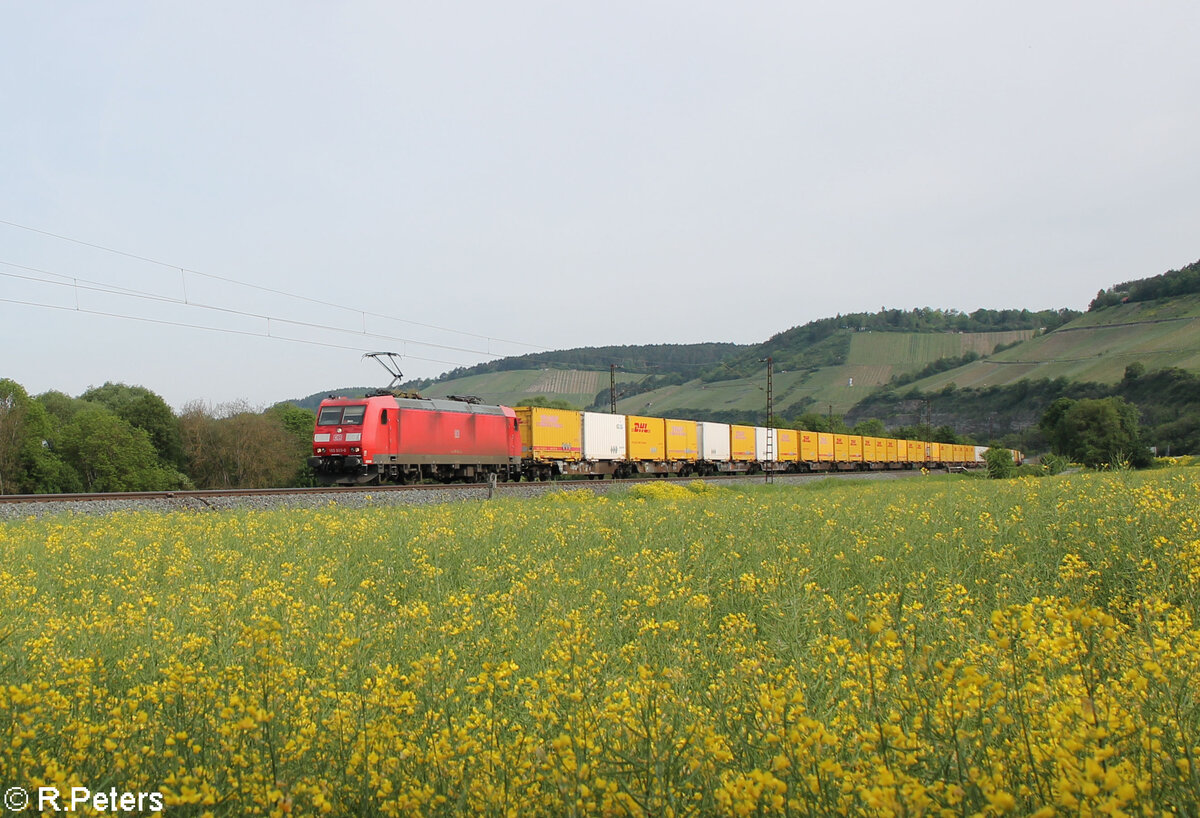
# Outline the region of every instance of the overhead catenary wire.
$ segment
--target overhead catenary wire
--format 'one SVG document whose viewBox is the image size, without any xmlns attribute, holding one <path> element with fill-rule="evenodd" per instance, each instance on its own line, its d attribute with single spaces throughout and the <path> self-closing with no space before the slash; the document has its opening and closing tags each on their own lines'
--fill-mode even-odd
<svg viewBox="0 0 1200 818">
<path fill-rule="evenodd" d="M 76 312 L 104 317 L 116 318 L 160 325 L 180 327 L 239 336 L 263 338 L 329 348 L 362 352 L 364 348 L 313 340 L 254 332 L 244 330 L 200 325 L 141 316 L 133 316 L 86 308 L 41 303 L 0 297 L 0 302 L 70 312 Z M 452 366 L 460 365 L 453 362 L 405 354 L 405 358 Z"/>
<path fill-rule="evenodd" d="M 483 340 L 551 352 L 557 351 L 550 347 L 441 326 L 371 311 L 187 268 L 147 256 L 6 220 L 0 218 L 0 224 L 179 272 L 182 299 L 7 261 L 0 261 L 0 265 L 62 279 L 58 281 L 0 272 L 2 276 L 45 284 L 72 287 L 75 291 L 76 306 L 73 311 L 107 317 L 242 335 L 288 339 L 270 333 L 271 322 L 408 344 L 427 348 L 492 358 L 521 357 L 462 347 L 367 331 L 365 318 L 370 317 Z M 362 316 L 363 328 L 359 330 L 218 306 L 193 300 L 188 294 L 187 279 L 189 274 Z M 80 308 L 77 297 L 81 290 L 169 304 L 261 320 L 268 324 L 268 332 L 264 334 L 168 320 L 127 315 L 101 310 Z M 674 369 L 712 367 L 714 362 L 656 362 L 646 359 L 620 358 L 616 362 L 632 368 L 663 366 Z M 0 297 L 0 302 L 62 310 L 61 305 Z M 469 368 L 473 365 L 406 354 L 409 358 L 461 368 Z M 584 365 L 576 361 L 540 361 L 535 364 L 543 366 L 572 367 Z M 313 345 L 344 349 L 359 349 L 354 347 L 302 339 L 293 339 Z"/>
<path fill-rule="evenodd" d="M 72 277 L 62 274 L 0 260 L 1 265 L 52 275 L 68 280 L 54 281 L 0 271 L 0 276 L 87 291 L 172 304 L 254 319 L 287 324 L 296 326 L 412 344 L 430 348 L 498 358 L 504 356 L 488 351 L 472 349 L 371 332 L 354 330 L 313 322 L 303 321 L 196 302 L 186 302 L 179 299 L 122 287 L 115 287 L 106 283 Z M 26 302 L 30 305 L 38 305 L 33 302 Z M 8 299 L 0 299 L 14 303 Z M 129 317 L 117 315 L 113 317 Z"/>
<path fill-rule="evenodd" d="M 0 224 L 108 253 L 179 271 L 184 277 L 183 286 L 186 295 L 186 275 L 190 274 L 326 307 L 377 318 L 405 323 L 429 329 L 478 338 L 484 340 L 548 351 L 553 351 L 549 347 L 452 328 L 379 313 L 333 302 L 301 295 L 274 288 L 242 281 L 232 278 L 190 269 L 181 265 L 118 249 L 2 219 Z M 183 303 L 188 303 L 185 296 Z"/>
<path fill-rule="evenodd" d="M 279 340 L 289 340 L 328 348 L 364 351 L 358 347 L 285 337 L 270 331 L 270 322 L 413 345 L 421 347 L 501 359 L 510 357 L 488 351 L 422 341 L 416 339 L 305 321 L 185 300 L 21 264 L 0 259 L 0 265 L 60 279 L 56 281 L 36 276 L 0 271 L 0 277 L 4 277 L 57 287 L 71 288 L 75 295 L 74 307 L 69 307 L 24 299 L 0 298 L 0 303 L 76 312 L 105 317 L 252 337 L 267 337 Z M 208 325 L 129 315 L 103 310 L 83 308 L 78 299 L 79 290 L 178 306 L 264 321 L 268 327 L 265 333 L 230 329 Z M 663 366 L 709 368 L 712 363 L 657 363 L 643 359 L 621 359 L 627 366 L 650 367 Z M 409 354 L 405 352 L 405 358 L 460 368 L 470 368 L 469 364 Z M 581 366 L 578 361 L 552 361 L 538 360 L 537 365 L 570 367 Z M 637 382 L 653 377 L 653 373 L 645 373 Z"/>
</svg>

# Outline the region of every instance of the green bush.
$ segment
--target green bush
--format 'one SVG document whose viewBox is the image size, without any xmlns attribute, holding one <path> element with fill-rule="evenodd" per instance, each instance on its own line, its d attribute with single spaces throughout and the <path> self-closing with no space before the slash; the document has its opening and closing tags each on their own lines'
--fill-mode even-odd
<svg viewBox="0 0 1200 818">
<path fill-rule="evenodd" d="M 1016 468 L 1011 451 L 1007 449 L 991 447 L 984 454 L 988 477 L 992 479 L 1004 479 L 1013 476 Z"/>
<path fill-rule="evenodd" d="M 1061 473 L 1069 467 L 1070 463 L 1069 459 L 1064 456 L 1052 453 L 1048 453 L 1041 456 L 1040 461 L 1043 473 L 1047 475 L 1053 475 Z"/>
</svg>

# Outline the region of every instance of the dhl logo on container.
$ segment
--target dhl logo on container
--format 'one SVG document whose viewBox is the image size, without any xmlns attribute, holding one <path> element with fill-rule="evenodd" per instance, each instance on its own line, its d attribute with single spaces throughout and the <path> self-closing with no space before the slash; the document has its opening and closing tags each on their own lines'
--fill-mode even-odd
<svg viewBox="0 0 1200 818">
<path fill-rule="evenodd" d="M 634 434 L 643 433 L 649 433 L 649 424 L 646 422 L 635 422 L 633 425 L 633 430 L 632 430 Z"/>
</svg>

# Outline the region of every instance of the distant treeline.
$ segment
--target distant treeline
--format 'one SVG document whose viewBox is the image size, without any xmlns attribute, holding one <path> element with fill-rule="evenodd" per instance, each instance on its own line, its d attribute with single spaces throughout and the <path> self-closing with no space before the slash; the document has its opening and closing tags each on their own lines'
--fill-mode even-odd
<svg viewBox="0 0 1200 818">
<path fill-rule="evenodd" d="M 1200 293 L 1200 260 L 1178 270 L 1174 270 L 1149 278 L 1117 284 L 1107 290 L 1101 290 L 1089 306 L 1089 312 L 1123 303 L 1140 302 Z"/>
<path fill-rule="evenodd" d="M 169 490 L 199 488 L 255 488 L 312 485 L 314 478 L 305 460 L 311 452 L 315 413 L 286 403 L 259 411 L 237 402 L 212 409 L 201 403 L 188 404 L 178 416 L 158 395 L 141 386 L 107 383 L 74 397 L 53 390 L 33 397 L 17 382 L 0 378 L 0 493 L 54 493 Z"/>
</svg>

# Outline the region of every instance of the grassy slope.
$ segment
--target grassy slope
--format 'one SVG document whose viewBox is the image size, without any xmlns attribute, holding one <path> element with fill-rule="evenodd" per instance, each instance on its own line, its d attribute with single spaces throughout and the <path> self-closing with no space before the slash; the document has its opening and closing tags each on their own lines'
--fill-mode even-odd
<svg viewBox="0 0 1200 818">
<path fill-rule="evenodd" d="M 1174 298 L 1164 303 L 1148 302 L 1122 305 L 1087 314 L 1059 329 L 983 360 L 918 381 L 911 386 L 924 391 L 935 391 L 950 383 L 963 387 L 981 387 L 1009 384 L 1024 378 L 1066 378 L 1072 380 L 1114 383 L 1121 379 L 1128 364 L 1139 360 L 1150 370 L 1174 366 L 1193 371 L 1200 370 L 1200 295 Z"/>
<path fill-rule="evenodd" d="M 776 371 L 773 385 L 775 406 L 780 410 L 806 400 L 814 411 L 844 413 L 871 389 L 888 382 L 893 375 L 916 371 L 941 358 L 960 356 L 971 350 L 986 355 L 997 346 L 1030 337 L 1031 331 L 994 333 L 857 333 L 853 335 L 846 364 L 821 368 L 812 373 Z M 684 413 L 689 409 L 712 411 L 727 410 L 761 410 L 765 405 L 765 367 L 743 378 L 706 384 L 696 381 L 634 396 L 618 402 L 619 410 L 629 413 Z"/>
</svg>

